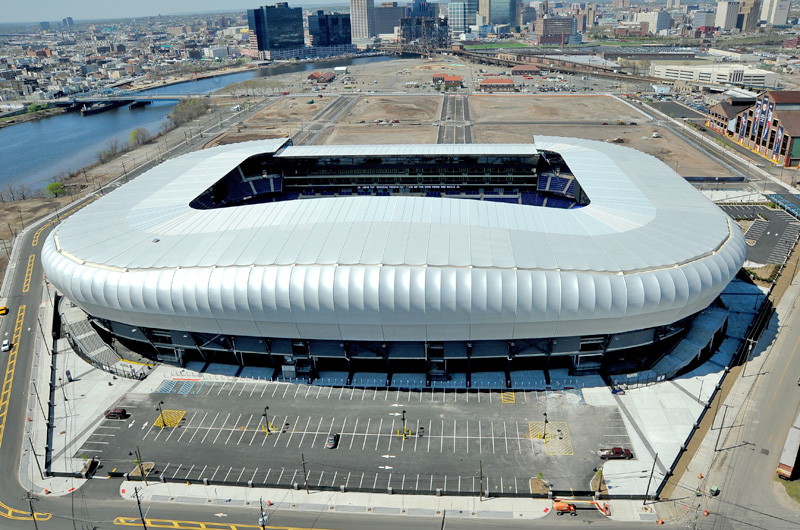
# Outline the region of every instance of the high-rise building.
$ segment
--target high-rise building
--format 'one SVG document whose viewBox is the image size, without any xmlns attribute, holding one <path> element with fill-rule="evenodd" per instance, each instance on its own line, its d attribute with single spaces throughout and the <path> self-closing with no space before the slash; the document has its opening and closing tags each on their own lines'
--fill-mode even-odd
<svg viewBox="0 0 800 530">
<path fill-rule="evenodd" d="M 572 16 L 556 16 L 546 15 L 537 17 L 535 31 L 537 45 L 552 44 L 558 44 L 556 45 L 566 44 L 570 35 L 572 35 L 574 22 Z"/>
<path fill-rule="evenodd" d="M 486 24 L 491 23 L 491 14 L 492 4 L 491 0 L 479 0 L 478 5 L 478 14 L 484 17 Z"/>
<path fill-rule="evenodd" d="M 648 25 L 648 31 L 654 35 L 657 35 L 661 30 L 669 29 L 670 23 L 670 18 L 669 13 L 662 11 L 652 11 L 650 12 L 636 13 L 634 20 L 636 22 L 646 22 Z"/>
<path fill-rule="evenodd" d="M 715 25 L 721 29 L 726 30 L 733 30 L 736 26 L 739 9 L 739 1 L 722 0 L 717 3 L 716 17 L 715 20 Z"/>
<path fill-rule="evenodd" d="M 760 19 L 774 25 L 786 25 L 788 20 L 789 8 L 790 4 L 789 0 L 765 0 L 761 8 Z"/>
<path fill-rule="evenodd" d="M 630 0 L 612 0 L 612 7 L 618 9 L 626 9 L 630 8 Z"/>
<path fill-rule="evenodd" d="M 467 17 L 467 6 L 465 2 L 451 2 L 448 4 L 449 26 L 451 35 L 457 35 L 466 32 L 468 28 Z"/>
<path fill-rule="evenodd" d="M 369 39 L 376 36 L 375 25 L 374 0 L 350 0 L 351 34 L 352 40 L 363 39 Z"/>
<path fill-rule="evenodd" d="M 406 9 L 404 6 L 398 6 L 397 2 L 383 2 L 379 5 L 374 7 L 375 31 L 377 35 L 394 33 L 394 28 L 399 26 L 401 18 L 405 17 Z"/>
<path fill-rule="evenodd" d="M 302 8 L 290 8 L 287 2 L 282 2 L 271 6 L 265 6 L 247 11 L 250 39 L 250 51 L 251 55 L 267 58 L 271 50 L 302 48 L 304 44 Z"/>
<path fill-rule="evenodd" d="M 739 9 L 739 20 L 741 20 L 737 27 L 745 32 L 753 32 L 757 30 L 761 9 L 761 0 L 744 0 Z"/>
<path fill-rule="evenodd" d="M 709 27 L 716 27 L 715 19 L 716 15 L 715 15 L 714 11 L 694 11 L 693 26 L 694 28 Z"/>
<path fill-rule="evenodd" d="M 49 30 L 52 28 L 51 27 L 50 23 L 46 21 L 42 21 L 41 23 L 40 21 L 40 29 L 43 31 Z"/>
<path fill-rule="evenodd" d="M 519 1 L 517 0 L 490 0 L 491 4 L 491 15 L 489 19 L 491 24 L 509 24 L 513 26 L 517 25 L 516 21 Z"/>
<path fill-rule="evenodd" d="M 72 17 L 67 17 L 62 19 L 62 23 L 63 27 L 69 28 L 74 26 L 74 22 Z"/>
<path fill-rule="evenodd" d="M 334 46 L 347 44 L 351 44 L 351 27 L 349 14 L 331 13 L 325 14 L 321 9 L 314 14 L 308 16 L 308 26 L 310 42 L 310 46 Z"/>
<path fill-rule="evenodd" d="M 595 25 L 597 10 L 597 3 L 593 3 L 586 6 L 587 25 L 587 29 L 592 27 Z"/>
</svg>

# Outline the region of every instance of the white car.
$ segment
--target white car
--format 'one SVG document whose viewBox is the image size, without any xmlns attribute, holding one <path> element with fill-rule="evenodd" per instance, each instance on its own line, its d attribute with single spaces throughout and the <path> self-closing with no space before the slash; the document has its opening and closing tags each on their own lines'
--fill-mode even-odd
<svg viewBox="0 0 800 530">
<path fill-rule="evenodd" d="M 0 351 L 4 352 L 8 352 L 10 349 L 11 345 L 10 341 L 8 339 L 4 340 L 3 340 L 2 344 L 0 347 Z"/>
</svg>

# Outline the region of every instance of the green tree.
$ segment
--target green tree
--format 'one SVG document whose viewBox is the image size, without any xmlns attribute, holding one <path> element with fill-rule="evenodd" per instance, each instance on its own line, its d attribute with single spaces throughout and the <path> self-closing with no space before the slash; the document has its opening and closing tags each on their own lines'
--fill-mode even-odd
<svg viewBox="0 0 800 530">
<path fill-rule="evenodd" d="M 130 134 L 130 141 L 131 145 L 142 145 L 148 142 L 150 138 L 150 134 L 148 130 L 141 127 L 133 130 Z"/>
<path fill-rule="evenodd" d="M 59 182 L 52 182 L 46 186 L 47 193 L 55 198 L 64 193 L 65 189 L 63 185 Z"/>
</svg>

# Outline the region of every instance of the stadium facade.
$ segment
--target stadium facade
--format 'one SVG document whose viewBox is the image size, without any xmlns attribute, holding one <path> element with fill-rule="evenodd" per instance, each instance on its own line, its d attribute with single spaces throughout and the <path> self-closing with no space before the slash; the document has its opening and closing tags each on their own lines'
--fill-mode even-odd
<svg viewBox="0 0 800 530">
<path fill-rule="evenodd" d="M 744 262 L 745 242 L 739 226 L 666 165 L 650 156 L 619 145 L 569 138 L 537 137 L 534 145 L 397 145 L 297 147 L 284 139 L 243 143 L 195 152 L 167 161 L 71 216 L 49 235 L 41 253 L 48 279 L 105 333 L 163 360 L 181 363 L 194 359 L 274 367 L 277 376 L 312 378 L 322 370 L 426 372 L 432 381 L 457 371 L 567 367 L 574 373 L 642 369 L 671 349 L 691 329 L 693 318 L 713 303 Z M 722 322 L 707 350 L 719 343 L 726 329 Z"/>
</svg>

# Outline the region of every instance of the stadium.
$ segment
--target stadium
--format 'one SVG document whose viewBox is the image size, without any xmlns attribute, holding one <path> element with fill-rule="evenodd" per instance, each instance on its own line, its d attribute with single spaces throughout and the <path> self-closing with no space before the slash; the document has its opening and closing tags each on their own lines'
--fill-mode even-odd
<svg viewBox="0 0 800 530">
<path fill-rule="evenodd" d="M 240 143 L 198 151 L 167 161 L 69 217 L 48 236 L 41 255 L 50 283 L 87 314 L 94 327 L 105 336 L 154 358 L 183 365 L 191 360 L 271 367 L 275 377 L 309 382 L 323 373 L 359 373 L 417 373 L 432 388 L 476 372 L 567 369 L 571 374 L 631 372 L 652 366 L 690 333 L 699 313 L 721 305 L 718 296 L 744 262 L 745 242 L 740 227 L 665 164 L 644 153 L 613 144 L 572 138 L 538 137 L 530 144 L 294 146 L 286 139 Z M 710 354 L 725 336 L 726 318 L 716 319 L 702 354 Z"/>
</svg>

